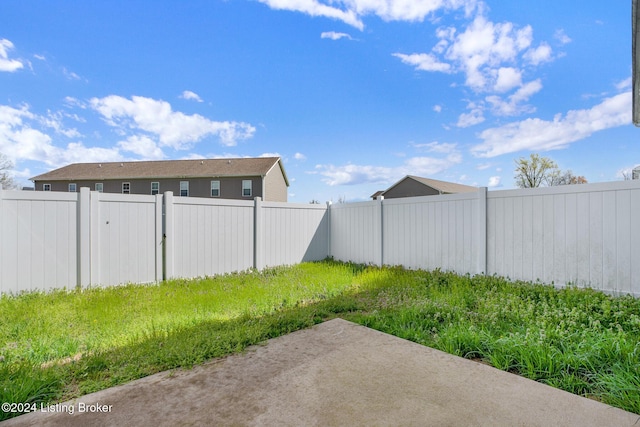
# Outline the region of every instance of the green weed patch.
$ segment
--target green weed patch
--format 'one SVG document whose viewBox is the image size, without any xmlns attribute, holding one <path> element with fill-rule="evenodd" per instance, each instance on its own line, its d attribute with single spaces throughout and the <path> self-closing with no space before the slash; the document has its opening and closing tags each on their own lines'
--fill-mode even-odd
<svg viewBox="0 0 640 427">
<path fill-rule="evenodd" d="M 0 402 L 56 403 L 165 370 L 197 365 L 211 359 L 239 352 L 252 345 L 338 316 L 428 346 L 471 359 L 480 360 L 502 369 L 640 414 L 640 300 L 629 297 L 611 297 L 595 291 L 576 289 L 559 290 L 538 284 L 514 283 L 495 277 L 467 277 L 439 271 L 411 271 L 400 268 L 381 268 L 327 261 L 195 280 L 177 280 L 151 286 L 132 285 L 69 292 L 37 293 L 0 297 Z M 16 414 L 0 413 L 0 420 Z"/>
</svg>

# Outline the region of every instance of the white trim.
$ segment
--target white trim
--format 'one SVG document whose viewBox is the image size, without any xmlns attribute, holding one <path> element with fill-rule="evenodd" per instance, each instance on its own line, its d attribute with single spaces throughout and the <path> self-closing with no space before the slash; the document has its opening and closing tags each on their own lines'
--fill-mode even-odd
<svg viewBox="0 0 640 427">
<path fill-rule="evenodd" d="M 242 180 L 242 189 L 241 193 L 242 197 L 252 197 L 252 180 L 250 179 L 246 180 Z M 247 183 L 248 181 L 249 185 L 247 189 L 249 190 L 249 194 L 245 194 L 245 183 Z"/>
<path fill-rule="evenodd" d="M 221 193 L 221 188 L 220 190 L 221 185 L 220 180 L 211 180 L 211 191 L 210 196 L 213 197 L 220 197 Z M 212 191 L 217 190 L 217 195 L 214 195 Z M 217 184 L 214 189 L 214 183 L 218 183 Z"/>
<path fill-rule="evenodd" d="M 151 195 L 155 195 L 160 194 L 160 182 L 158 181 L 154 181 L 150 183 L 151 187 Z M 154 184 L 157 184 L 157 188 L 155 190 L 156 192 L 154 193 Z"/>
<path fill-rule="evenodd" d="M 179 188 L 179 195 L 182 197 L 188 197 L 189 195 L 189 181 L 180 181 Z M 183 190 L 186 190 L 186 194 L 182 195 L 183 189 L 183 184 L 186 184 L 186 188 Z"/>
</svg>

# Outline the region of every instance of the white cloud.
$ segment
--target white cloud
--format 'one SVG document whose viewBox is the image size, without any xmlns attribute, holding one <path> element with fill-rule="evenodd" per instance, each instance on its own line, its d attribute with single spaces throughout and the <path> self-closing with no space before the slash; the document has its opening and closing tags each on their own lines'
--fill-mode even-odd
<svg viewBox="0 0 640 427">
<path fill-rule="evenodd" d="M 422 149 L 426 149 L 426 151 L 431 152 L 443 154 L 447 154 L 454 153 L 458 152 L 456 143 L 442 143 L 435 141 L 428 143 L 420 144 L 411 142 L 410 145 L 415 148 Z"/>
<path fill-rule="evenodd" d="M 55 162 L 45 162 L 55 166 L 59 166 L 71 163 L 86 162 L 110 162 L 112 161 L 127 160 L 120 152 L 117 147 L 106 148 L 98 147 L 87 147 L 80 142 L 68 143 L 65 149 L 54 147 L 54 151 L 57 155 L 55 158 Z"/>
<path fill-rule="evenodd" d="M 200 116 L 187 116 L 181 113 L 173 112 L 167 103 L 146 98 L 135 97 L 131 100 L 113 96 L 101 99 L 94 98 L 89 102 L 90 106 L 102 114 L 108 124 L 115 126 L 123 138 L 112 147 L 88 147 L 76 139 L 82 136 L 75 128 L 69 128 L 64 125 L 64 120 L 70 119 L 80 123 L 86 120 L 67 111 L 57 112 L 49 111 L 43 115 L 33 113 L 26 104 L 17 108 L 0 105 L 0 152 L 6 153 L 14 162 L 25 161 L 37 161 L 55 167 L 74 162 L 111 161 L 127 160 L 130 153 L 139 159 L 162 159 L 166 157 L 161 147 L 168 146 L 175 148 L 183 147 L 208 135 L 218 135 L 223 142 L 235 141 L 239 137 L 251 135 L 254 129 L 248 125 L 231 122 L 213 122 Z M 74 98 L 65 98 L 66 108 L 84 108 L 86 104 Z M 76 141 L 67 142 L 70 138 Z"/>
<path fill-rule="evenodd" d="M 463 113 L 459 116 L 458 121 L 456 124 L 457 127 L 465 128 L 481 123 L 485 121 L 484 113 L 484 109 L 482 106 L 472 102 L 470 102 L 467 107 L 468 110 L 471 110 L 467 113 Z"/>
<path fill-rule="evenodd" d="M 619 91 L 627 90 L 632 88 L 632 77 L 628 77 L 628 78 L 617 83 L 615 86 Z"/>
<path fill-rule="evenodd" d="M 203 102 L 203 101 L 199 95 L 191 91 L 187 90 L 185 90 L 180 96 L 180 98 L 187 100 L 192 100 L 196 101 L 200 103 Z"/>
<path fill-rule="evenodd" d="M 509 22 L 501 23 L 493 23 L 480 14 L 465 30 L 450 41 L 451 45 L 444 54 L 446 58 L 457 63 L 466 73 L 466 85 L 476 90 L 486 90 L 492 81 L 491 74 L 495 74 L 494 70 L 504 63 L 516 60 L 518 54 L 530 46 L 532 39 L 532 29 L 529 25 L 521 29 L 515 29 L 513 24 Z"/>
<path fill-rule="evenodd" d="M 465 73 L 465 85 L 477 92 L 489 92 L 504 93 L 522 85 L 523 70 L 515 64 L 522 60 L 531 67 L 553 59 L 551 49 L 548 44 L 543 42 L 536 48 L 531 48 L 533 40 L 533 28 L 528 25 L 519 29 L 512 22 L 494 23 L 484 15 L 484 7 L 478 7 L 479 13 L 463 30 L 453 27 L 441 27 L 435 32 L 439 40 L 429 53 L 416 53 L 410 54 L 396 53 L 392 55 L 401 59 L 404 63 L 424 71 L 452 73 Z M 476 113 L 465 113 L 461 123 L 477 122 L 480 116 Z"/>
<path fill-rule="evenodd" d="M 516 68 L 510 67 L 502 67 L 497 70 L 497 76 L 495 84 L 493 89 L 497 92 L 506 92 L 522 84 L 522 72 Z"/>
<path fill-rule="evenodd" d="M 564 45 L 569 43 L 573 40 L 571 38 L 567 36 L 563 29 L 559 29 L 554 32 L 554 37 L 560 44 Z"/>
<path fill-rule="evenodd" d="M 487 96 L 485 100 L 491 104 L 493 113 L 500 116 L 511 116 L 523 113 L 531 113 L 535 111 L 534 107 L 527 105 L 522 105 L 529 100 L 529 98 L 542 89 L 542 84 L 539 78 L 522 86 L 505 101 L 499 96 Z"/>
<path fill-rule="evenodd" d="M 13 50 L 14 46 L 12 42 L 6 39 L 0 39 L 0 71 L 9 72 L 13 72 L 23 68 L 24 64 L 20 61 L 15 59 L 9 59 L 9 51 Z"/>
<path fill-rule="evenodd" d="M 433 107 L 433 111 L 438 112 L 436 113 L 440 113 L 442 110 L 442 106 L 440 105 L 436 105 Z"/>
<path fill-rule="evenodd" d="M 353 185 L 365 183 L 391 183 L 401 178 L 407 174 L 425 176 L 437 174 L 461 162 L 462 158 L 458 152 L 449 154 L 446 158 L 422 157 L 415 157 L 407 159 L 403 165 L 396 167 L 388 167 L 378 166 L 349 164 L 341 166 L 327 165 L 316 165 L 317 173 L 323 176 L 322 181 L 331 186 L 342 185 Z"/>
<path fill-rule="evenodd" d="M 499 187 L 501 186 L 500 181 L 501 183 L 501 177 L 499 176 L 493 176 L 489 178 L 489 181 L 487 186 L 490 188 Z"/>
<path fill-rule="evenodd" d="M 277 152 L 266 152 L 261 154 L 257 157 L 283 157 Z"/>
<path fill-rule="evenodd" d="M 508 124 L 504 126 L 484 130 L 479 136 L 484 141 L 470 149 L 474 155 L 481 157 L 493 157 L 523 150 L 541 151 L 565 148 L 571 143 L 587 137 L 598 131 L 631 123 L 631 92 L 626 92 L 606 99 L 590 109 L 569 111 L 564 117 L 559 114 L 551 121 L 534 118 Z"/>
<path fill-rule="evenodd" d="M 297 152 L 294 155 L 294 159 L 301 161 L 303 161 L 307 159 L 307 158 L 304 154 Z"/>
<path fill-rule="evenodd" d="M 69 138 L 77 138 L 82 136 L 78 130 L 74 128 L 69 128 L 65 127 L 63 122 L 64 118 L 70 118 L 81 123 L 83 119 L 74 114 L 72 115 L 67 113 L 61 112 L 56 112 L 48 111 L 46 116 L 41 116 L 37 119 L 45 126 L 49 128 L 54 129 L 56 133 L 61 134 Z"/>
<path fill-rule="evenodd" d="M 352 40 L 352 38 L 349 34 L 345 33 L 341 33 L 332 31 L 328 32 L 322 32 L 321 34 L 321 38 L 324 39 L 339 40 L 342 38 L 346 38 L 350 40 Z"/>
<path fill-rule="evenodd" d="M 323 17 L 338 20 L 361 30 L 364 30 L 364 25 L 358 16 L 357 12 L 351 9 L 343 10 L 320 2 L 315 0 L 258 0 L 273 9 L 293 11 L 304 13 L 313 17 Z"/>
<path fill-rule="evenodd" d="M 16 108 L 0 105 L 0 152 L 5 153 L 12 161 L 30 160 L 42 162 L 51 166 L 56 167 L 75 162 L 108 161 L 122 160 L 122 156 L 117 148 L 85 147 L 82 143 L 72 142 L 63 147 L 54 145 L 52 137 L 37 127 L 42 126 L 55 129 L 60 124 L 54 124 L 50 116 L 40 116 L 31 112 L 27 106 Z"/>
<path fill-rule="evenodd" d="M 147 136 L 133 135 L 128 137 L 125 141 L 121 141 L 117 144 L 122 151 L 131 152 L 143 158 L 151 160 L 162 160 L 166 157 L 162 150 L 153 139 L 152 139 Z"/>
<path fill-rule="evenodd" d="M 360 30 L 364 30 L 363 16 L 374 15 L 385 21 L 399 21 L 420 22 L 438 10 L 451 10 L 464 9 L 466 17 L 470 15 L 480 2 L 476 0 L 340 0 L 336 1 L 330 0 L 321 1 L 317 0 L 258 0 L 273 9 L 295 11 L 315 17 L 323 17 L 341 21 Z"/>
<path fill-rule="evenodd" d="M 543 42 L 538 47 L 533 49 L 530 49 L 522 56 L 527 60 L 534 65 L 538 65 L 542 63 L 552 61 L 552 49 L 548 44 Z"/>
<path fill-rule="evenodd" d="M 69 80 L 81 80 L 81 77 L 77 74 L 76 73 L 69 70 L 65 67 L 62 67 L 62 71 L 64 76 Z"/>
<path fill-rule="evenodd" d="M 423 53 L 418 54 L 416 53 L 410 55 L 399 53 L 394 53 L 393 56 L 400 58 L 403 63 L 414 66 L 416 70 L 429 71 L 435 71 L 447 73 L 451 71 L 451 65 L 446 63 L 440 62 L 438 60 L 434 55 Z"/>
<path fill-rule="evenodd" d="M 240 122 L 218 122 L 210 120 L 197 114 L 189 115 L 172 111 L 171 105 L 164 101 L 138 96 L 134 96 L 130 99 L 114 95 L 103 98 L 91 98 L 90 103 L 91 107 L 100 113 L 108 124 L 117 128 L 123 132 L 130 130 L 147 132 L 158 137 L 160 146 L 169 146 L 177 150 L 186 149 L 208 136 L 213 135 L 218 136 L 222 144 L 226 146 L 235 146 L 238 140 L 251 138 L 255 132 L 255 128 L 251 124 Z"/>
</svg>

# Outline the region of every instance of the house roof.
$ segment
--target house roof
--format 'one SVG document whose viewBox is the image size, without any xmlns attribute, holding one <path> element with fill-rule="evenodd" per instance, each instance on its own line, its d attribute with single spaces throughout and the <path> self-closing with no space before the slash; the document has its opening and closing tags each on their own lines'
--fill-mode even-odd
<svg viewBox="0 0 640 427">
<path fill-rule="evenodd" d="M 450 194 L 458 193 L 473 192 L 478 191 L 477 187 L 460 184 L 415 176 L 411 175 L 407 175 L 403 180 L 409 178 L 413 179 L 423 184 L 431 187 L 443 193 Z M 397 183 L 393 185 L 395 186 L 402 180 Z"/>
<path fill-rule="evenodd" d="M 280 157 L 261 157 L 259 158 L 233 158 L 211 159 L 150 161 L 91 163 L 74 163 L 31 178 L 32 181 L 104 180 L 117 179 L 181 178 L 260 176 L 264 176 L 278 164 L 288 187 L 289 182 L 282 164 Z"/>
<path fill-rule="evenodd" d="M 471 192 L 479 191 L 477 187 L 432 179 L 410 175 L 408 175 L 403 178 L 385 190 L 374 193 L 371 197 L 375 198 L 380 195 L 384 196 L 385 193 L 404 181 L 408 179 L 414 180 L 422 184 L 430 187 L 438 191 L 443 194 L 449 194 Z"/>
</svg>

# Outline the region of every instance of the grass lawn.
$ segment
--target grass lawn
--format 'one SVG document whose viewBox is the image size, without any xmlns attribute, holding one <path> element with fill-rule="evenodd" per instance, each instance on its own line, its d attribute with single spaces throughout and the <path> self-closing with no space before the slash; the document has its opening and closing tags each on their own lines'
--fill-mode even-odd
<svg viewBox="0 0 640 427">
<path fill-rule="evenodd" d="M 207 360 L 240 351 L 250 345 L 336 317 L 339 317 L 460 356 L 483 361 L 496 367 L 640 414 L 640 300 L 632 297 L 611 297 L 592 290 L 568 289 L 560 290 L 537 284 L 513 283 L 498 277 L 470 277 L 435 271 L 411 271 L 400 268 L 380 268 L 328 261 L 196 280 L 178 280 L 150 286 L 133 285 L 70 292 L 36 293 L 0 297 L 0 402 L 59 402 L 169 369 L 192 366 Z M 0 412 L 0 421 L 13 415 Z"/>
</svg>

